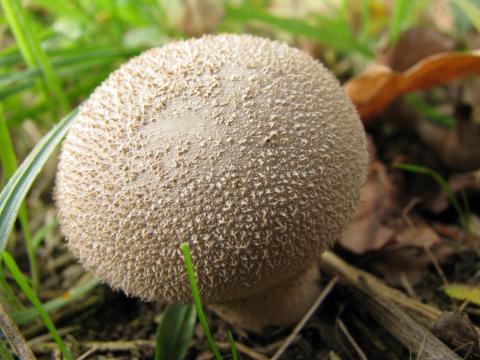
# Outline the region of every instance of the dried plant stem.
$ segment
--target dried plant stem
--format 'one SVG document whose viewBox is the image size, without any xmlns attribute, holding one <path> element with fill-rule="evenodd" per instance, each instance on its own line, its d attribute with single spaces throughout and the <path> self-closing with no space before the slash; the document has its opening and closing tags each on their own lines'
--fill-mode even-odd
<svg viewBox="0 0 480 360">
<path fill-rule="evenodd" d="M 29 360 L 36 359 L 33 353 L 15 323 L 11 320 L 6 311 L 2 303 L 0 303 L 0 329 L 4 336 L 8 341 L 13 349 L 19 357 L 21 359 L 25 360 Z"/>
<path fill-rule="evenodd" d="M 369 291 L 397 305 L 427 328 L 431 328 L 437 319 L 442 315 L 442 311 L 433 306 L 422 303 L 415 299 L 409 297 L 400 290 L 390 287 L 377 277 L 369 273 L 347 263 L 332 252 L 327 251 L 321 257 L 321 268 L 325 271 L 333 275 L 337 275 L 340 280 L 360 289 L 368 288 Z M 480 330 L 477 326 L 476 331 L 480 336 Z"/>
<path fill-rule="evenodd" d="M 345 325 L 341 319 L 337 319 L 337 323 L 341 332 L 342 332 L 355 350 L 360 360 L 368 360 L 367 356 L 365 354 L 361 348 L 352 336 Z"/>
<path fill-rule="evenodd" d="M 255 360 L 268 360 L 270 359 L 266 356 L 258 352 L 244 344 L 237 341 L 236 342 L 236 346 L 239 352 L 240 352 Z M 218 341 L 217 343 L 220 349 L 230 349 L 232 345 L 228 342 L 224 342 Z"/>
<path fill-rule="evenodd" d="M 361 291 L 356 289 L 352 292 L 356 298 L 360 300 L 362 307 L 367 310 L 372 317 L 408 349 L 417 355 L 418 359 L 433 359 L 456 360 L 462 359 L 427 329 L 415 321 L 398 306 L 389 301 L 367 291 Z"/>
<path fill-rule="evenodd" d="M 363 309 L 367 310 L 372 317 L 406 347 L 417 355 L 421 359 L 435 359 L 460 360 L 461 358 L 457 355 L 423 326 L 418 323 L 401 309 L 406 307 L 411 311 L 422 315 L 432 322 L 438 318 L 436 314 L 440 315 L 440 311 L 434 308 L 426 308 L 412 299 L 406 301 L 407 296 L 401 292 L 389 287 L 376 277 L 348 264 L 331 252 L 322 255 L 321 264 L 323 269 L 335 275 L 353 287 L 352 293 L 359 301 Z"/>
<path fill-rule="evenodd" d="M 92 341 L 82 342 L 78 343 L 79 346 L 88 349 L 95 348 L 99 352 L 127 352 L 137 350 L 142 348 L 154 350 L 157 343 L 153 340 L 133 340 L 131 341 L 107 341 L 103 342 L 99 341 Z M 53 342 L 47 342 L 45 343 L 39 343 L 32 345 L 32 349 L 38 353 L 47 353 L 53 351 L 59 347 Z"/>
</svg>

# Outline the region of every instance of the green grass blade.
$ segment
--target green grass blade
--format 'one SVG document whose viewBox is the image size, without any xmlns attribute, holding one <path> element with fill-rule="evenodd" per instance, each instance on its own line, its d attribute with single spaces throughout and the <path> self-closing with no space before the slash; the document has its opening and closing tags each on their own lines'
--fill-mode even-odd
<svg viewBox="0 0 480 360">
<path fill-rule="evenodd" d="M 21 19 L 17 15 L 16 7 L 13 0 L 1 0 L 2 7 L 7 20 L 10 27 L 14 35 L 18 45 L 25 60 L 28 66 L 36 66 L 35 57 L 33 51 L 28 41 L 27 36 L 23 30 Z"/>
<path fill-rule="evenodd" d="M 49 316 L 43 307 L 40 301 L 28 284 L 28 283 L 15 262 L 12 256 L 6 252 L 3 252 L 3 259 L 10 272 L 21 289 L 32 304 L 34 305 L 48 330 L 57 344 L 65 359 L 69 360 L 73 359 L 69 349 L 65 345 L 56 328 Z"/>
<path fill-rule="evenodd" d="M 36 251 L 38 247 L 42 241 L 50 231 L 54 230 L 59 225 L 58 220 L 54 219 L 54 220 L 44 225 L 38 229 L 35 233 L 32 238 L 32 246 Z"/>
<path fill-rule="evenodd" d="M 226 9 L 226 18 L 230 18 L 239 21 L 243 22 L 251 20 L 259 21 L 293 34 L 308 37 L 339 50 L 345 50 L 358 52 L 367 57 L 372 57 L 373 55 L 370 49 L 363 44 L 358 42 L 351 34 L 349 30 L 344 27 L 325 17 L 318 16 L 320 22 L 317 26 L 311 25 L 305 21 L 300 19 L 288 18 L 273 15 L 261 9 L 251 6 L 235 7 L 227 4 Z"/>
<path fill-rule="evenodd" d="M 3 107 L 0 102 L 0 158 L 4 173 L 5 178 L 9 178 L 13 174 L 18 166 L 16 156 L 13 145 L 10 135 L 6 120 L 4 117 Z"/>
<path fill-rule="evenodd" d="M 411 0 L 394 0 L 394 6 L 393 13 L 391 17 L 390 27 L 389 32 L 389 42 L 392 46 L 399 38 L 402 32 L 408 23 L 413 6 L 414 2 Z"/>
<path fill-rule="evenodd" d="M 211 332 L 206 319 L 203 309 L 199 292 L 196 281 L 196 277 L 194 268 L 190 254 L 189 247 L 187 243 L 182 243 L 181 247 L 191 288 L 194 303 L 195 307 L 198 317 L 200 323 L 207 337 L 207 340 L 212 351 L 214 355 L 217 360 L 223 360 L 215 340 Z"/>
<path fill-rule="evenodd" d="M 15 360 L 3 337 L 0 336 L 0 359 L 7 360 Z"/>
<path fill-rule="evenodd" d="M 47 302 L 42 305 L 44 310 L 48 313 L 55 311 L 64 307 L 79 299 L 90 292 L 102 283 L 97 278 L 93 278 L 80 285 L 74 287 L 57 298 L 51 300 Z M 27 323 L 36 319 L 40 314 L 37 307 L 34 307 L 15 312 L 12 316 L 16 323 L 20 325 Z"/>
<path fill-rule="evenodd" d="M 55 148 L 60 143 L 78 111 L 74 110 L 43 137 L 30 153 L 8 182 L 3 190 L 0 194 L 0 251 L 4 250 L 7 242 L 8 237 L 12 228 L 20 206 L 33 182 L 41 170 L 47 160 Z"/>
<path fill-rule="evenodd" d="M 10 285 L 7 281 L 4 272 L 3 265 L 0 265 L 0 298 L 2 299 L 2 303 L 8 304 L 10 310 L 19 311 L 25 308 L 18 299 Z"/>
<path fill-rule="evenodd" d="M 441 186 L 442 190 L 446 193 L 449 200 L 459 216 L 461 220 L 462 224 L 467 232 L 469 232 L 469 214 L 466 212 L 464 210 L 456 199 L 449 185 L 445 179 L 439 174 L 433 170 L 429 168 L 422 166 L 414 164 L 404 163 L 400 163 L 393 165 L 396 167 L 403 170 L 415 173 L 429 175 Z"/>
<path fill-rule="evenodd" d="M 0 0 L 9 24 L 25 59 L 29 67 L 33 67 L 37 65 L 41 68 L 45 81 L 44 86 L 52 92 L 58 100 L 64 112 L 68 112 L 70 107 L 68 103 L 67 99 L 62 90 L 60 81 L 56 75 L 50 62 L 47 56 L 43 50 L 28 17 L 19 0 Z M 48 97 L 48 90 L 46 95 Z"/>
<path fill-rule="evenodd" d="M 450 0 L 450 1 L 461 9 L 461 10 L 478 32 L 480 32 L 480 7 L 472 1 L 470 0 Z"/>
<path fill-rule="evenodd" d="M 0 156 L 5 175 L 8 179 L 12 176 L 18 165 L 17 160 L 6 122 L 6 121 L 3 115 L 3 108 L 0 103 Z M 23 203 L 22 203 L 19 210 L 19 218 L 23 233 L 28 257 L 29 261 L 30 271 L 32 278 L 32 282 L 34 290 L 37 291 L 39 282 L 39 270 L 36 256 L 32 244 L 32 240 L 27 209 Z"/>
<path fill-rule="evenodd" d="M 227 331 L 227 335 L 229 343 L 231 348 L 232 354 L 232 359 L 234 360 L 238 360 L 238 353 L 235 341 L 234 340 L 231 331 Z"/>
<path fill-rule="evenodd" d="M 191 341 L 196 320 L 196 314 L 194 305 L 174 304 L 176 305 L 168 305 L 163 312 L 163 317 L 158 327 L 156 339 L 156 345 L 155 360 L 180 360 L 184 359 Z"/>
<path fill-rule="evenodd" d="M 414 93 L 410 93 L 405 96 L 407 103 L 414 108 L 428 119 L 439 124 L 448 128 L 449 129 L 453 129 L 456 125 L 456 119 L 452 116 L 446 115 L 441 113 L 434 107 L 422 100 L 418 95 Z"/>
</svg>

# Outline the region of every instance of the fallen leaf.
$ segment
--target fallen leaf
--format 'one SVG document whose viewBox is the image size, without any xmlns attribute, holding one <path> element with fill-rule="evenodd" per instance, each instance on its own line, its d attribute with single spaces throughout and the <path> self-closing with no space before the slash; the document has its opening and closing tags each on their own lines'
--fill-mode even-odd
<svg viewBox="0 0 480 360">
<path fill-rule="evenodd" d="M 437 244 L 438 244 L 442 241 L 439 236 L 433 229 L 426 225 L 421 225 L 419 226 L 409 227 L 405 229 L 399 233 L 395 236 L 396 243 L 402 246 L 411 246 L 421 248 L 430 248 Z"/>
<path fill-rule="evenodd" d="M 392 196 L 394 188 L 386 172 L 386 168 L 380 161 L 374 160 L 370 165 L 369 173 L 367 182 L 362 191 L 360 201 L 352 222 L 347 229 L 340 240 L 340 244 L 346 249 L 357 254 L 362 254 L 368 251 L 377 250 L 383 248 L 390 240 L 394 234 L 394 230 L 383 224 L 384 220 L 391 213 L 393 206 Z M 375 152 L 371 147 L 370 152 Z"/>
<path fill-rule="evenodd" d="M 344 86 L 345 90 L 357 109 L 362 118 L 368 119 L 380 112 L 397 97 L 402 94 L 416 90 L 429 88 L 469 74 L 480 74 L 480 50 L 466 52 L 445 52 L 429 56 L 419 62 L 402 73 L 396 72 L 387 66 L 378 64 L 346 82 Z"/>
<path fill-rule="evenodd" d="M 472 303 L 480 306 L 480 287 L 473 286 L 464 284 L 449 284 L 444 289 L 445 293 L 452 298 L 460 300 L 466 300 Z"/>
<path fill-rule="evenodd" d="M 480 125 L 470 121 L 460 120 L 455 128 L 451 130 L 430 121 L 418 121 L 416 128 L 417 132 L 422 139 L 442 160 L 449 168 L 458 171 L 472 171 L 480 168 Z"/>
<path fill-rule="evenodd" d="M 432 260 L 428 253 L 423 248 L 408 246 L 406 247 L 395 248 L 391 249 L 387 248 L 379 254 L 378 259 L 371 259 L 371 267 L 377 272 L 381 273 L 384 279 L 389 283 L 395 286 L 402 286 L 402 277 L 406 278 L 412 286 L 419 283 L 425 274 L 426 269 L 431 265 Z M 444 262 L 453 254 L 457 252 L 456 248 L 453 244 L 442 242 L 433 246 L 429 249 L 431 254 L 439 264 Z M 393 248 L 399 245 L 392 245 Z"/>
<path fill-rule="evenodd" d="M 480 194 L 480 181 L 476 177 L 475 173 L 471 172 L 467 173 L 463 173 L 454 175 L 448 178 L 448 185 L 452 192 L 454 194 L 458 197 L 461 191 L 469 190 L 470 191 L 477 194 Z M 425 204 L 428 209 L 433 212 L 437 214 L 444 212 L 450 205 L 447 195 L 445 191 L 440 191 L 431 201 Z"/>
</svg>

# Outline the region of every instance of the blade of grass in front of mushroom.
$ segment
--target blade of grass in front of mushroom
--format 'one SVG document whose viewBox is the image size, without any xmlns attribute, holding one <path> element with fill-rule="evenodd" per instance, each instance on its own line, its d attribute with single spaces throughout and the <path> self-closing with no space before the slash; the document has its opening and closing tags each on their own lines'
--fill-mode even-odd
<svg viewBox="0 0 480 360">
<path fill-rule="evenodd" d="M 155 360 L 169 360 L 184 359 L 192 339 L 193 332 L 196 321 L 196 314 L 194 305 L 176 304 L 171 305 L 167 305 L 163 312 L 162 317 L 157 329 L 155 357 Z"/>
<path fill-rule="evenodd" d="M 10 178 L 14 173 L 18 166 L 14 148 L 10 137 L 10 133 L 3 114 L 3 108 L 0 103 L 0 159 L 2 164 L 2 168 L 6 179 Z M 19 210 L 19 214 L 18 214 L 22 230 L 26 247 L 32 281 L 33 288 L 36 293 L 39 283 L 39 270 L 35 253 L 33 247 L 28 215 L 26 206 L 22 203 Z"/>
<path fill-rule="evenodd" d="M 50 130 L 34 148 L 12 176 L 0 194 L 0 251 L 4 250 L 10 233 L 15 221 L 20 206 L 32 184 L 53 151 L 63 138 L 68 128 L 75 117 L 77 110 L 74 110 L 64 118 L 51 130 Z"/>
<path fill-rule="evenodd" d="M 232 331 L 227 331 L 227 337 L 231 348 L 232 354 L 232 359 L 234 360 L 238 360 L 238 353 L 235 341 L 231 332 Z"/>
<path fill-rule="evenodd" d="M 194 268 L 190 253 L 189 247 L 187 243 L 182 243 L 180 247 L 183 255 L 188 276 L 191 288 L 192 295 L 199 321 L 207 337 L 208 342 L 211 349 L 214 355 L 217 360 L 221 360 L 222 358 L 220 352 L 206 320 L 205 313 L 204 313 L 199 292 L 196 281 L 196 277 Z"/>
<path fill-rule="evenodd" d="M 432 177 L 441 187 L 443 191 L 445 191 L 450 202 L 456 211 L 460 218 L 463 227 L 467 234 L 469 233 L 469 218 L 470 216 L 468 212 L 464 209 L 462 207 L 455 197 L 452 190 L 447 181 L 443 177 L 433 170 L 427 167 L 422 166 L 414 164 L 404 163 L 393 164 L 396 167 L 403 170 L 415 173 L 428 175 Z"/>
<path fill-rule="evenodd" d="M 2 255 L 2 258 L 10 272 L 19 286 L 23 292 L 27 297 L 37 310 L 45 325 L 49 331 L 56 343 L 58 344 L 59 348 L 65 359 L 69 360 L 73 359 L 69 349 L 65 345 L 56 328 L 49 316 L 43 307 L 40 301 L 37 296 L 34 292 L 29 286 L 27 281 L 21 272 L 12 256 L 8 252 L 4 251 Z"/>
</svg>

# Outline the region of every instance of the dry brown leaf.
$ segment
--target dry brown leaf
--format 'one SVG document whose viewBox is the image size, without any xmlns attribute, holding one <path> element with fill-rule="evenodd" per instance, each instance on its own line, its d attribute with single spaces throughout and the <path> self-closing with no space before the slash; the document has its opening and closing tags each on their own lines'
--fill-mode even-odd
<svg viewBox="0 0 480 360">
<path fill-rule="evenodd" d="M 430 248 L 435 245 L 441 242 L 439 235 L 431 228 L 426 225 L 419 225 L 421 226 L 409 227 L 405 229 L 396 235 L 395 239 L 398 244 L 402 246 L 411 246 L 421 248 L 425 247 Z"/>
<path fill-rule="evenodd" d="M 371 263 L 372 268 L 381 273 L 387 282 L 393 285 L 398 286 L 402 284 L 402 278 L 406 278 L 411 285 L 417 285 L 422 279 L 426 270 L 432 263 L 431 255 L 438 264 L 442 264 L 452 255 L 458 251 L 454 244 L 445 242 L 441 242 L 429 247 L 430 255 L 426 252 L 424 248 L 413 246 L 409 246 L 397 248 L 390 251 L 386 249 L 381 254 L 377 260 L 372 260 Z M 421 242 L 421 238 L 416 241 Z"/>
<path fill-rule="evenodd" d="M 403 73 L 393 71 L 390 67 L 378 64 L 348 81 L 344 86 L 348 95 L 356 107 L 361 117 L 367 119 L 380 112 L 397 97 L 401 94 L 416 90 L 429 88 L 469 74 L 480 74 L 480 50 L 468 52 L 446 52 L 426 57 Z"/>
<path fill-rule="evenodd" d="M 477 194 L 480 194 L 480 180 L 476 178 L 475 173 L 472 172 L 468 173 L 464 173 L 458 174 L 451 176 L 448 180 L 448 185 L 451 190 L 453 194 L 458 194 L 462 191 L 469 190 Z M 433 211 L 434 213 L 438 214 L 446 210 L 451 205 L 449 201 L 447 193 L 444 191 L 440 191 L 430 202 L 425 204 L 429 210 Z"/>
<path fill-rule="evenodd" d="M 384 219 L 389 216 L 393 207 L 392 198 L 393 190 L 393 186 L 387 175 L 385 166 L 379 161 L 376 160 L 371 163 L 367 183 L 363 189 L 357 210 L 352 222 L 348 227 L 340 240 L 341 245 L 348 250 L 357 254 L 363 254 L 368 251 L 377 250 L 382 248 L 393 238 L 394 230 L 383 224 Z"/>
</svg>

